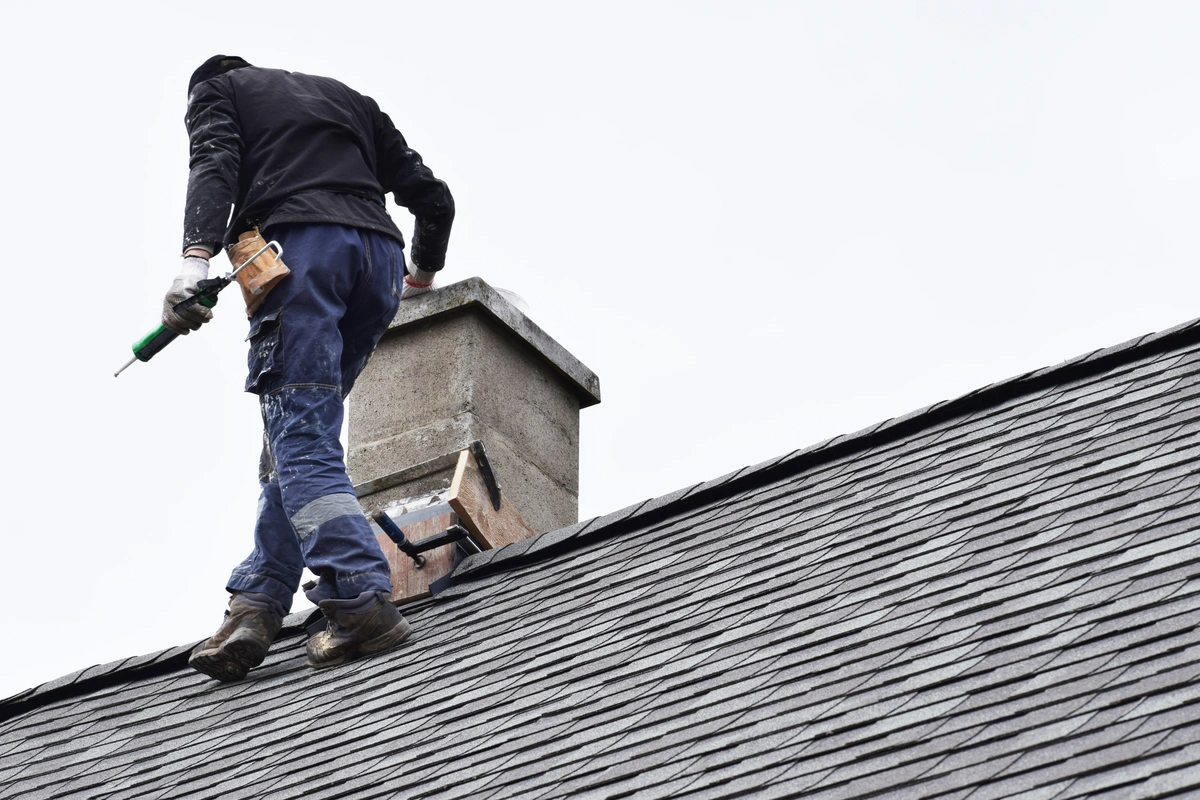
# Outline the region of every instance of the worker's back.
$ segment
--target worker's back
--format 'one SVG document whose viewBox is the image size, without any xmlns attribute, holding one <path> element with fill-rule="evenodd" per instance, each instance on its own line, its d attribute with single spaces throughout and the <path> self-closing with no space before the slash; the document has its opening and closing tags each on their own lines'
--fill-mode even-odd
<svg viewBox="0 0 1200 800">
<path fill-rule="evenodd" d="M 383 126 L 392 129 L 375 102 L 333 79 L 274 69 L 247 67 L 226 73 L 196 86 L 189 104 L 188 124 L 195 162 L 197 145 L 238 147 L 239 162 L 236 207 L 225 241 L 231 241 L 238 233 L 266 223 L 327 221 L 368 227 L 402 238 L 385 211 L 383 190 L 377 175 L 377 138 Z"/>
</svg>

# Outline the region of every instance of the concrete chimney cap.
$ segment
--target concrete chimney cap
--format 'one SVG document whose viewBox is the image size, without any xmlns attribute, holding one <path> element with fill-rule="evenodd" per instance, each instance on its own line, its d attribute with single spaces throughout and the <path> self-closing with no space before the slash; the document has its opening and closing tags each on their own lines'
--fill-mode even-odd
<svg viewBox="0 0 1200 800">
<path fill-rule="evenodd" d="M 598 376 L 576 358 L 495 289 L 479 277 L 473 277 L 403 301 L 389 328 L 389 332 L 417 325 L 439 316 L 460 313 L 472 306 L 479 308 L 533 348 L 574 386 L 582 408 L 597 404 L 601 401 Z"/>
</svg>

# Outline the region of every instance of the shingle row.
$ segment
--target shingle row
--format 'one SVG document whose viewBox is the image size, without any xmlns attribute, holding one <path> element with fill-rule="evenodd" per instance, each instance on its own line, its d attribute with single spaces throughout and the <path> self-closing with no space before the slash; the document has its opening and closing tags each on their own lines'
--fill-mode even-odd
<svg viewBox="0 0 1200 800">
<path fill-rule="evenodd" d="M 890 440 L 880 435 L 907 422 L 871 427 L 856 450 L 845 438 L 542 537 L 468 563 L 462 582 L 433 603 L 410 610 L 417 633 L 400 651 L 321 673 L 304 669 L 301 636 L 285 638 L 247 682 L 225 686 L 185 671 L 140 678 L 132 662 L 93 670 L 89 678 L 129 678 L 79 696 L 59 698 L 0 724 L 0 796 L 188 797 L 873 797 L 1148 796 L 1197 789 L 1200 673 L 1200 348 L 1186 339 L 1171 351 L 1161 338 L 1079 361 L 1108 366 L 1052 385 L 1044 372 L 1013 380 L 1032 389 L 931 419 L 926 427 Z M 788 474 L 778 465 L 806 460 L 803 470 Z"/>
</svg>

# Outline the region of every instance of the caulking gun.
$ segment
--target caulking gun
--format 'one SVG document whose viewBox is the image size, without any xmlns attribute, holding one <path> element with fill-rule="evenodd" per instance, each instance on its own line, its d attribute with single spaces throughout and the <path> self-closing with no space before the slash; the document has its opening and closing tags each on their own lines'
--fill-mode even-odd
<svg viewBox="0 0 1200 800">
<path fill-rule="evenodd" d="M 232 283 L 238 274 L 268 249 L 274 249 L 278 260 L 282 258 L 282 248 L 277 241 L 270 241 L 234 270 L 222 277 L 202 280 L 197 283 L 198 292 L 173 306 L 174 312 L 179 312 L 198 303 L 210 309 L 216 305 L 219 292 Z M 133 357 L 114 373 L 114 378 L 136 361 L 146 362 L 177 338 L 178 334 L 161 325 L 132 345 Z"/>
</svg>

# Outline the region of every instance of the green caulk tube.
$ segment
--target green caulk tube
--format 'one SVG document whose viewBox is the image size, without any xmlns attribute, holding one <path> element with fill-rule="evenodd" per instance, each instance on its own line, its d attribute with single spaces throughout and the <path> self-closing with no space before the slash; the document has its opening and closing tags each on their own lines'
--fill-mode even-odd
<svg viewBox="0 0 1200 800">
<path fill-rule="evenodd" d="M 136 361 L 146 362 L 177 338 L 180 335 L 168 329 L 163 324 L 158 327 L 132 345 L 133 357 L 114 373 L 114 378 Z M 216 305 L 215 293 L 212 297 L 204 297 L 199 300 L 200 304 L 210 308 Z"/>
</svg>

